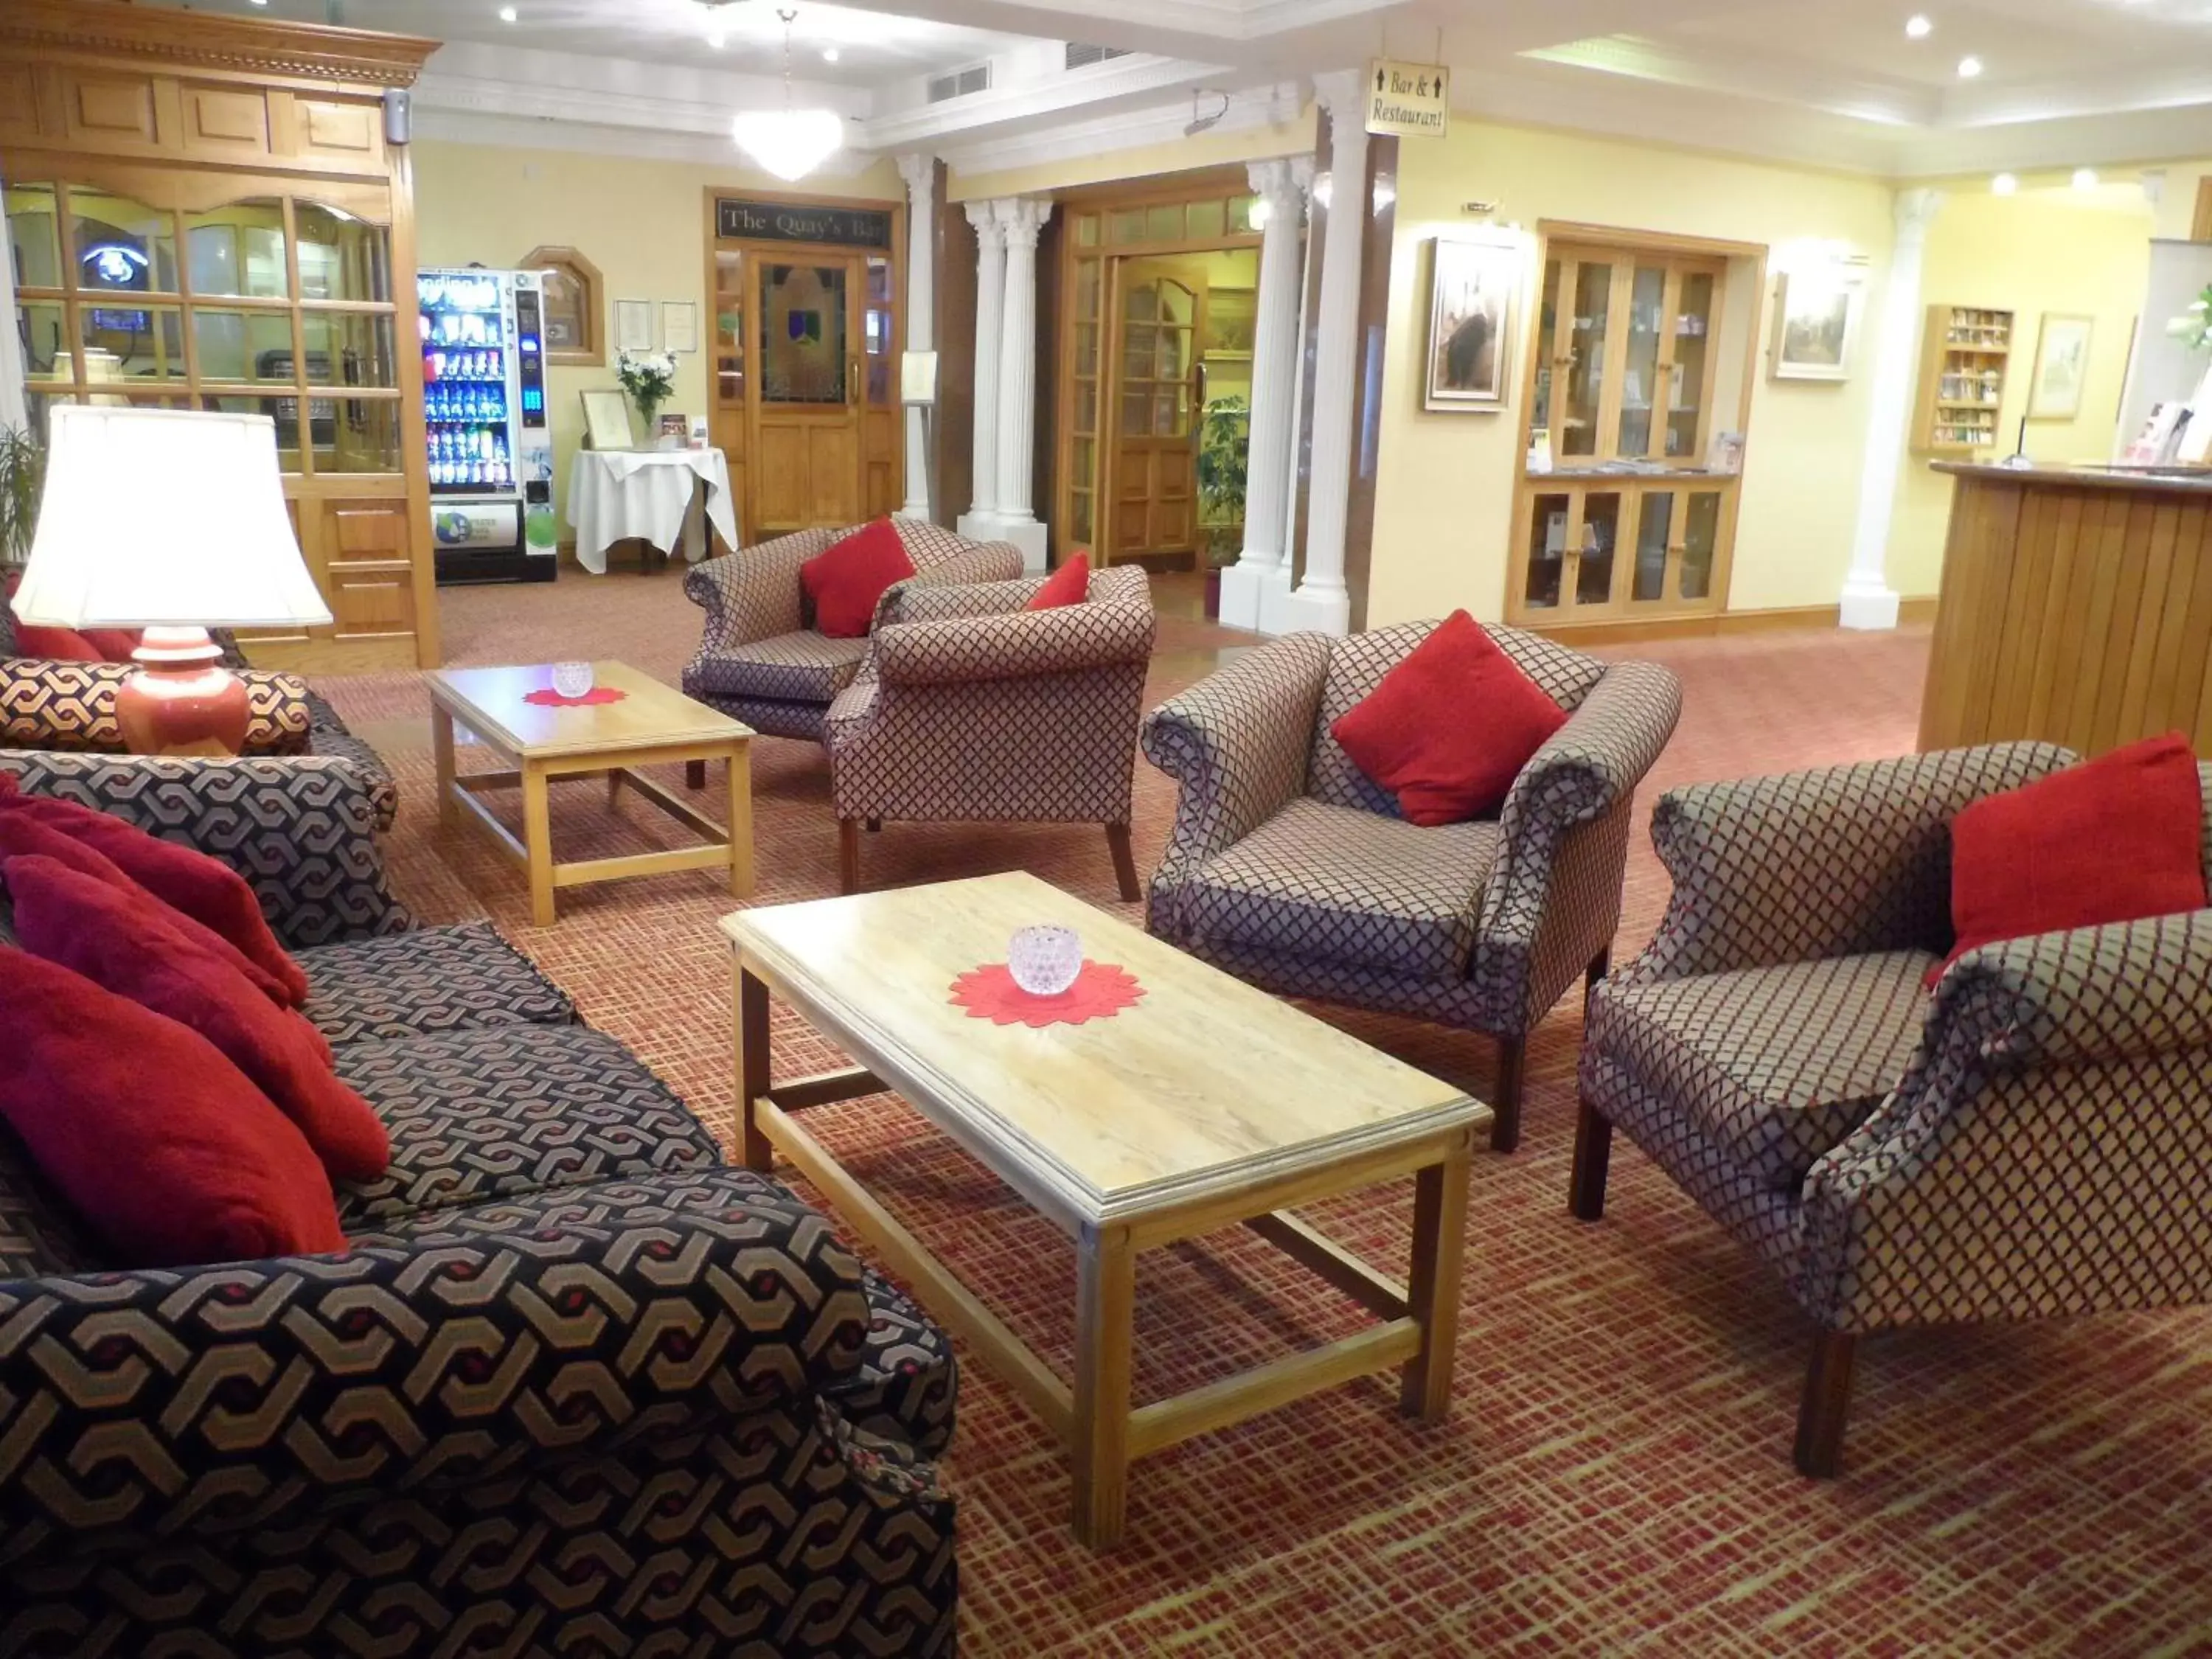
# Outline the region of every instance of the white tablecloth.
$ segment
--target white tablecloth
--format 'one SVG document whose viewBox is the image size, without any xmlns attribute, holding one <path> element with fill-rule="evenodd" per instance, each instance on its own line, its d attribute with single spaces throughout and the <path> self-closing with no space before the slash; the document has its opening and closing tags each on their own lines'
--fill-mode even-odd
<svg viewBox="0 0 2212 1659">
<path fill-rule="evenodd" d="M 705 489 L 705 516 L 732 550 L 739 540 L 726 458 L 718 448 L 665 451 L 578 451 L 574 455 L 568 489 L 568 522 L 574 529 L 578 561 L 592 574 L 605 574 L 607 549 L 620 539 L 637 538 L 665 552 L 673 552 L 685 538 L 686 520 L 697 489 Z M 693 563 L 708 556 L 704 534 L 695 534 L 683 550 Z"/>
</svg>

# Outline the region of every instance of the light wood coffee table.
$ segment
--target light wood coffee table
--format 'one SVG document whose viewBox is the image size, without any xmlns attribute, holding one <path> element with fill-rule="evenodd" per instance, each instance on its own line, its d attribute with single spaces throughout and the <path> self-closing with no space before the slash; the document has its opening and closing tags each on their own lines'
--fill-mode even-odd
<svg viewBox="0 0 2212 1659">
<path fill-rule="evenodd" d="M 1101 1549 L 1119 1540 L 1130 1461 L 1371 1371 L 1401 1368 L 1402 1411 L 1431 1421 L 1445 1413 L 1452 1368 L 1470 1152 L 1492 1115 L 1486 1105 L 1024 873 L 734 913 L 720 924 L 734 947 L 738 1086 L 746 1163 L 765 1171 L 781 1151 L 948 1325 L 1015 1388 L 1073 1452 L 1076 1534 Z M 804 1109 L 891 1088 L 1077 1242 L 1079 1273 L 1075 1376 L 1065 1382 L 844 1170 L 799 1120 Z M 1359 1334 L 1158 1402 L 1131 1408 L 1134 1261 L 1139 1253 L 1241 1222 L 1372 1311 L 1381 1321 Z M 973 1018 L 948 1000 L 956 975 L 1004 957 L 1013 930 L 1039 921 L 1076 927 L 1091 960 L 1121 964 L 1146 987 L 1144 1000 L 1109 1019 L 1036 1030 Z M 1397 1283 L 1288 1212 L 1285 1208 L 1408 1174 L 1417 1176 L 1410 1281 Z M 866 1067 L 778 1083 L 771 1078 L 768 1028 L 773 991 Z"/>
<path fill-rule="evenodd" d="M 526 872 L 535 925 L 549 927 L 556 921 L 556 889 L 692 869 L 725 869 L 732 896 L 749 897 L 754 888 L 749 727 L 620 662 L 593 663 L 594 684 L 628 693 L 619 702 L 551 708 L 526 702 L 526 694 L 551 686 L 551 665 L 448 669 L 428 672 L 441 821 L 450 830 L 472 819 Z M 572 862 L 556 861 L 550 831 L 549 785 L 558 777 L 605 775 L 611 802 L 628 787 L 705 838 L 706 846 Z M 727 823 L 720 824 L 635 769 L 653 764 L 717 759 L 728 762 Z M 454 730 L 457 722 L 511 763 L 507 769 L 456 773 Z M 484 791 L 519 787 L 523 795 L 524 834 L 518 839 L 477 798 Z"/>
</svg>

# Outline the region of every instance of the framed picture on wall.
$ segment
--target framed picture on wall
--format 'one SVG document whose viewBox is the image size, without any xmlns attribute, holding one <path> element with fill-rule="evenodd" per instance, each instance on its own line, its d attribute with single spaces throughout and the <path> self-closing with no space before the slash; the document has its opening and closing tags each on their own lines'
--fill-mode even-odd
<svg viewBox="0 0 2212 1659">
<path fill-rule="evenodd" d="M 2078 416 L 2081 406 L 2094 319 L 2088 315 L 2045 313 L 2041 319 L 2027 412 L 2031 420 L 2070 420 Z"/>
<path fill-rule="evenodd" d="M 586 441 L 593 450 L 626 450 L 634 447 L 626 396 L 618 389 L 583 390 L 580 394 L 586 425 Z"/>
<path fill-rule="evenodd" d="M 1779 276 L 1778 284 L 1770 371 L 1772 379 L 1840 382 L 1848 380 L 1859 325 L 1863 291 L 1863 276 L 1847 267 Z"/>
<path fill-rule="evenodd" d="M 1431 303 L 1427 350 L 1425 405 L 1429 410 L 1495 413 L 1504 409 L 1524 253 L 1518 240 L 1496 236 L 1484 238 L 1439 237 L 1431 242 Z"/>
</svg>

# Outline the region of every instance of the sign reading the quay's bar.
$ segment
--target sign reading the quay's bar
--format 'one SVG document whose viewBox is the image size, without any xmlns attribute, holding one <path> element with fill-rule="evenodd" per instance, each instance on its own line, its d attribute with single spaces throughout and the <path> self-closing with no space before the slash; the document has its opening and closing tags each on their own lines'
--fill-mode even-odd
<svg viewBox="0 0 2212 1659">
<path fill-rule="evenodd" d="M 1376 58 L 1370 62 L 1366 88 L 1366 130 L 1370 134 L 1441 137 L 1449 135 L 1449 69 L 1443 64 L 1424 64 Z"/>
<path fill-rule="evenodd" d="M 889 249 L 891 246 L 891 214 L 887 210 L 725 198 L 716 198 L 717 236 L 723 238 Z"/>
</svg>

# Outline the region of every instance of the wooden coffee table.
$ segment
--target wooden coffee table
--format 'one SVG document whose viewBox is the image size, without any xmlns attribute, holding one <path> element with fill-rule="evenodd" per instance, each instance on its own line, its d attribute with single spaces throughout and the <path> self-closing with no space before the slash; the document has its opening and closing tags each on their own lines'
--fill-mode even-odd
<svg viewBox="0 0 2212 1659">
<path fill-rule="evenodd" d="M 750 897 L 754 887 L 749 727 L 620 662 L 593 663 L 594 684 L 627 693 L 620 702 L 578 707 L 544 707 L 525 702 L 526 694 L 551 686 L 551 665 L 449 669 L 428 672 L 441 823 L 450 830 L 472 819 L 527 872 L 535 925 L 547 927 L 556 921 L 555 892 L 562 887 L 694 869 L 726 870 L 732 895 Z M 549 784 L 558 777 L 605 775 L 611 802 L 627 787 L 704 837 L 707 846 L 573 862 L 555 861 L 550 833 Z M 728 762 L 727 823 L 718 823 L 635 769 L 647 765 L 716 759 Z M 507 769 L 456 774 L 454 727 L 458 721 L 511 763 Z M 477 798 L 484 791 L 519 786 L 523 794 L 524 834 L 518 839 Z"/>
<path fill-rule="evenodd" d="M 1101 1549 L 1119 1540 L 1130 1461 L 1374 1370 L 1401 1369 L 1401 1410 L 1428 1421 L 1445 1413 L 1452 1368 L 1470 1153 L 1492 1115 L 1486 1105 L 1024 873 L 734 913 L 721 922 L 735 951 L 738 1086 L 746 1163 L 765 1171 L 781 1151 L 945 1322 L 1017 1389 L 1073 1452 L 1076 1535 Z M 1075 1376 L 1065 1382 L 911 1235 L 800 1124 L 804 1109 L 890 1089 L 1077 1241 L 1079 1273 Z M 1134 1261 L 1139 1253 L 1241 1222 L 1376 1314 L 1381 1322 L 1352 1336 L 1156 1403 L 1131 1407 Z M 1109 1019 L 1036 1030 L 971 1018 L 948 999 L 957 974 L 1004 957 L 1012 931 L 1038 921 L 1076 927 L 1091 960 L 1122 965 L 1146 987 L 1144 1000 Z M 1416 1179 L 1410 1282 L 1390 1279 L 1285 1210 L 1413 1172 Z M 772 991 L 865 1066 L 779 1083 L 771 1079 L 768 1030 Z"/>
</svg>

